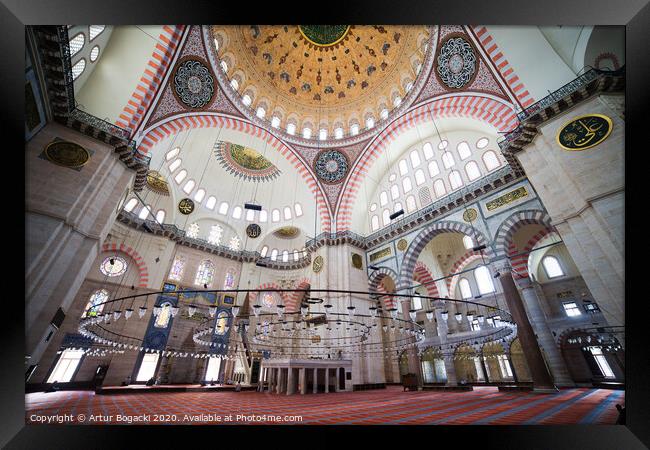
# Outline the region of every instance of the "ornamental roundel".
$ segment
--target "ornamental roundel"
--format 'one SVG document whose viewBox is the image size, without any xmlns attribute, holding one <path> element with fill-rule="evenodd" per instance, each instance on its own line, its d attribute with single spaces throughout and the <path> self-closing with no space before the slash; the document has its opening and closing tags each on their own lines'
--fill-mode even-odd
<svg viewBox="0 0 650 450">
<path fill-rule="evenodd" d="M 315 273 L 319 273 L 323 268 L 324 264 L 324 260 L 322 256 L 318 255 L 314 260 L 312 264 L 312 269 Z"/>
<path fill-rule="evenodd" d="M 470 83 L 477 71 L 477 61 L 476 56 L 471 44 L 461 37 L 451 37 L 441 45 L 437 59 L 437 71 L 443 83 L 450 88 L 459 89 Z"/>
<path fill-rule="evenodd" d="M 85 165 L 90 160 L 90 154 L 84 147 L 72 142 L 60 140 L 56 140 L 46 146 L 44 153 L 47 159 L 56 164 L 65 167 L 77 169 Z"/>
<path fill-rule="evenodd" d="M 261 227 L 257 224 L 249 224 L 246 229 L 246 233 L 248 237 L 254 239 L 260 236 L 261 234 Z"/>
<path fill-rule="evenodd" d="M 208 68 L 200 62 L 196 60 L 186 60 L 179 65 L 173 78 L 174 91 L 178 98 L 186 105 L 191 108 L 201 108 L 207 105 L 211 100 L 214 94 L 214 80 Z"/>
<path fill-rule="evenodd" d="M 468 208 L 463 214 L 463 220 L 467 222 L 472 222 L 477 219 L 478 214 L 476 209 L 474 208 Z"/>
<path fill-rule="evenodd" d="M 193 200 L 189 198 L 184 198 L 179 202 L 178 207 L 179 210 L 182 214 L 187 215 L 191 214 L 194 210 L 195 205 Z"/>
<path fill-rule="evenodd" d="M 407 249 L 408 243 L 405 239 L 400 239 L 397 244 L 397 246 L 398 250 L 403 251 L 404 251 Z"/>
<path fill-rule="evenodd" d="M 325 150 L 317 155 L 315 163 L 315 170 L 318 178 L 327 183 L 336 183 L 342 180 L 348 172 L 349 164 L 348 160 L 345 154 L 337 150 Z"/>
</svg>

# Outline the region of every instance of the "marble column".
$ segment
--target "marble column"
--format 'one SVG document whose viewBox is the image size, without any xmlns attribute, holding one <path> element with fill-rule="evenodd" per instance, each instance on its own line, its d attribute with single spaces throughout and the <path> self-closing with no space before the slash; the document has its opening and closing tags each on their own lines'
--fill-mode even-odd
<svg viewBox="0 0 650 450">
<path fill-rule="evenodd" d="M 291 395 L 295 393 L 295 382 L 296 382 L 295 378 L 294 369 L 290 367 L 288 369 L 286 394 Z"/>
<path fill-rule="evenodd" d="M 302 395 L 306 394 L 306 370 L 303 366 L 299 371 L 300 395 L 301 394 Z"/>
<path fill-rule="evenodd" d="M 325 368 L 325 393 L 329 393 L 329 368 Z"/>
<path fill-rule="evenodd" d="M 503 259 L 495 262 L 495 268 L 500 275 L 497 279 L 500 281 L 509 311 L 517 325 L 517 335 L 521 342 L 524 355 L 527 361 L 528 365 L 533 381 L 533 389 L 539 392 L 546 391 L 553 391 L 557 390 L 545 363 L 524 307 L 523 302 L 516 287 L 512 274 L 510 265 L 507 260 Z"/>
<path fill-rule="evenodd" d="M 315 368 L 313 370 L 313 392 L 315 395 L 318 391 L 318 370 L 319 369 Z"/>
<path fill-rule="evenodd" d="M 434 307 L 438 334 L 441 346 L 444 348 L 447 342 L 448 327 L 447 322 L 442 317 L 443 306 L 442 303 L 437 303 Z M 447 385 L 452 386 L 457 385 L 457 380 L 453 360 L 450 355 L 449 357 L 443 356 L 443 360 L 445 365 L 445 369 L 447 378 Z"/>
<path fill-rule="evenodd" d="M 419 387 L 423 385 L 423 379 L 422 372 L 418 354 L 417 347 L 410 347 L 406 350 L 409 372 L 416 375 Z M 410 299 L 401 301 L 402 314 L 404 319 L 409 321 L 409 325 L 404 325 L 406 328 L 412 326 L 412 324 L 409 313 L 411 303 Z M 411 337 L 408 339 L 408 343 L 415 342 L 415 337 Z M 401 326 L 396 324 L 397 327 Z"/>
<path fill-rule="evenodd" d="M 516 280 L 521 290 L 521 295 L 524 301 L 525 307 L 532 326 L 537 338 L 539 345 L 543 348 L 548 360 L 548 365 L 553 376 L 556 385 L 561 386 L 575 386 L 568 371 L 567 367 L 546 320 L 538 293 L 535 287 L 535 283 L 528 277 Z"/>
<path fill-rule="evenodd" d="M 339 368 L 338 368 L 334 370 L 334 392 L 338 392 L 339 390 Z"/>
<path fill-rule="evenodd" d="M 277 394 L 281 394 L 283 390 L 284 378 L 282 367 L 277 369 L 278 373 L 276 387 L 276 392 Z"/>
</svg>

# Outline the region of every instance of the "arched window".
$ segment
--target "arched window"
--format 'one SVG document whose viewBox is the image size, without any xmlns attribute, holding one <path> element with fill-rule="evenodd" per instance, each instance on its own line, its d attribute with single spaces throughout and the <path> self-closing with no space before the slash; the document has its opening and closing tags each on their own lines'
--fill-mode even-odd
<svg viewBox="0 0 650 450">
<path fill-rule="evenodd" d="M 412 186 L 411 179 L 407 177 L 406 177 L 402 179 L 402 184 L 404 193 L 407 193 L 411 191 L 412 190 Z"/>
<path fill-rule="evenodd" d="M 240 248 L 241 242 L 238 236 L 232 236 L 229 242 L 229 249 L 233 250 L 234 251 L 238 251 Z"/>
<path fill-rule="evenodd" d="M 139 201 L 135 198 L 131 198 L 125 205 L 124 207 L 125 211 L 130 212 L 134 209 L 138 202 Z"/>
<path fill-rule="evenodd" d="M 431 161 L 428 165 L 428 169 L 430 177 L 434 177 L 440 173 L 439 167 L 437 162 L 434 160 L 435 161 Z"/>
<path fill-rule="evenodd" d="M 195 222 L 189 225 L 187 229 L 186 234 L 187 237 L 196 239 L 198 236 L 200 229 L 199 225 Z"/>
<path fill-rule="evenodd" d="M 449 173 L 449 178 L 451 189 L 454 190 L 459 188 L 463 185 L 463 181 L 459 172 L 454 170 Z"/>
<path fill-rule="evenodd" d="M 465 235 L 463 238 L 463 244 L 466 250 L 467 249 L 472 249 L 474 246 L 474 241 L 471 236 Z"/>
<path fill-rule="evenodd" d="M 90 25 L 89 28 L 89 37 L 90 41 L 92 41 L 104 31 L 106 27 L 105 25 Z"/>
<path fill-rule="evenodd" d="M 388 196 L 386 192 L 387 191 L 382 191 L 379 198 L 380 206 L 384 206 L 387 204 L 388 200 Z"/>
<path fill-rule="evenodd" d="M 169 161 L 179 154 L 180 150 L 180 147 L 175 147 L 175 148 L 171 150 L 168 152 L 167 153 L 165 157 L 166 161 Z"/>
<path fill-rule="evenodd" d="M 287 126 L 287 132 L 289 135 L 293 135 L 295 134 L 296 126 L 294 123 L 289 123 Z"/>
<path fill-rule="evenodd" d="M 416 201 L 415 196 L 411 195 L 406 198 L 406 204 L 407 212 L 412 212 L 416 210 L 417 209 L 417 205 Z"/>
<path fill-rule="evenodd" d="M 446 189 L 444 183 L 442 179 L 439 179 L 434 182 L 433 186 L 436 197 L 439 198 L 443 197 L 446 193 Z"/>
<path fill-rule="evenodd" d="M 443 166 L 447 169 L 455 165 L 455 161 L 453 156 L 450 152 L 446 151 L 448 152 L 444 152 L 442 156 Z"/>
<path fill-rule="evenodd" d="M 238 83 L 237 79 L 232 78 L 234 79 L 231 79 L 230 83 L 232 87 L 235 91 L 238 91 L 239 87 L 239 81 Z"/>
<path fill-rule="evenodd" d="M 85 43 L 85 37 L 83 33 L 78 33 L 78 34 L 73 37 L 73 38 L 69 40 L 70 56 L 71 57 L 75 56 L 83 47 Z"/>
<path fill-rule="evenodd" d="M 273 249 L 271 252 L 271 256 L 270 257 L 272 261 L 276 261 L 277 259 L 278 254 L 278 250 L 277 249 Z"/>
<path fill-rule="evenodd" d="M 278 209 L 274 209 L 273 211 L 272 209 L 272 222 L 279 222 L 280 220 L 280 212 Z"/>
<path fill-rule="evenodd" d="M 355 123 L 352 126 L 351 124 L 350 131 L 351 135 L 355 136 L 356 135 L 359 133 L 359 124 Z"/>
<path fill-rule="evenodd" d="M 394 212 L 395 212 L 399 211 L 403 209 L 401 202 L 396 202 L 394 205 Z"/>
<path fill-rule="evenodd" d="M 157 222 L 161 224 L 164 222 L 165 216 L 165 211 L 162 209 L 161 209 L 157 211 L 156 216 L 155 218 Z"/>
<path fill-rule="evenodd" d="M 482 158 L 487 170 L 491 171 L 499 167 L 500 163 L 495 152 L 491 150 L 487 150 L 483 155 Z"/>
<path fill-rule="evenodd" d="M 298 261 L 299 259 L 299 253 L 296 249 L 295 251 L 294 249 L 293 254 L 294 261 Z"/>
<path fill-rule="evenodd" d="M 398 107 L 401 103 L 402 100 L 400 96 L 396 96 L 393 102 L 394 107 Z"/>
<path fill-rule="evenodd" d="M 209 260 L 203 260 L 200 264 L 196 273 L 195 280 L 195 285 L 199 286 L 206 285 L 209 287 L 211 286 L 213 281 L 215 268 L 213 262 Z"/>
<path fill-rule="evenodd" d="M 259 221 L 263 223 L 267 222 L 268 218 L 268 212 L 265 210 L 261 210 L 259 214 Z"/>
<path fill-rule="evenodd" d="M 101 289 L 94 292 L 91 296 L 82 313 L 82 318 L 87 317 L 94 317 L 98 315 L 102 311 L 104 306 L 103 303 L 109 300 L 109 296 L 108 292 L 104 289 Z"/>
<path fill-rule="evenodd" d="M 421 310 L 422 308 L 422 300 L 420 296 L 416 295 L 417 296 L 412 297 L 412 309 L 417 310 Z"/>
<path fill-rule="evenodd" d="M 176 175 L 174 179 L 177 184 L 180 184 L 185 178 L 187 174 L 187 170 L 183 169 Z"/>
<path fill-rule="evenodd" d="M 416 185 L 418 185 L 418 186 L 424 183 L 425 182 L 425 178 L 424 171 L 421 169 L 417 169 L 415 173 L 415 177 Z"/>
<path fill-rule="evenodd" d="M 375 123 L 374 118 L 370 117 L 368 117 L 365 122 L 366 126 L 367 129 L 373 128 Z"/>
<path fill-rule="evenodd" d="M 405 175 L 407 172 L 408 174 L 408 167 L 406 161 L 407 160 L 400 160 L 398 164 L 400 175 Z"/>
<path fill-rule="evenodd" d="M 424 186 L 425 187 L 420 188 L 419 193 L 420 203 L 422 207 L 426 206 L 432 202 L 432 199 L 430 191 L 428 187 Z"/>
<path fill-rule="evenodd" d="M 202 189 L 198 189 L 194 196 L 194 200 L 200 204 L 205 196 L 206 192 L 205 190 L 201 188 Z M 213 204 L 212 208 L 210 208 L 211 210 L 214 206 Z"/>
<path fill-rule="evenodd" d="M 553 256 L 546 256 L 542 259 L 542 263 L 548 277 L 549 278 L 555 278 L 559 277 L 564 276 L 564 272 L 557 258 Z"/>
<path fill-rule="evenodd" d="M 295 213 L 296 217 L 299 217 L 303 215 L 303 212 L 301 204 L 297 203 L 294 206 Z"/>
<path fill-rule="evenodd" d="M 288 262 L 289 256 L 287 249 L 282 252 L 282 262 Z"/>
<path fill-rule="evenodd" d="M 325 140 L 327 139 L 328 131 L 327 129 L 320 129 L 319 132 L 319 140 Z"/>
<path fill-rule="evenodd" d="M 384 226 L 388 225 L 390 222 L 390 213 L 388 209 L 384 209 L 382 215 L 382 221 Z"/>
<path fill-rule="evenodd" d="M 181 165 L 182 161 L 179 157 L 178 159 L 174 160 L 169 166 L 170 173 L 172 173 Z"/>
<path fill-rule="evenodd" d="M 205 207 L 211 210 L 213 210 L 215 209 L 217 199 L 213 196 L 210 196 L 207 201 Z"/>
<path fill-rule="evenodd" d="M 418 152 L 416 151 L 418 150 L 413 150 L 410 154 L 410 159 L 412 167 L 415 168 L 419 166 L 421 162 L 421 160 Z"/>
<path fill-rule="evenodd" d="M 427 160 L 431 159 L 434 155 L 433 146 L 428 142 L 424 144 L 422 149 L 425 159 Z"/>
<path fill-rule="evenodd" d="M 491 274 L 486 266 L 481 266 L 474 270 L 474 274 L 476 281 L 480 294 L 486 294 L 494 292 L 495 290 Z"/>
<path fill-rule="evenodd" d="M 390 188 L 391 195 L 391 199 L 394 200 L 398 198 L 399 198 L 399 189 L 397 185 L 392 185 Z"/>
<path fill-rule="evenodd" d="M 464 160 L 470 157 L 471 157 L 471 151 L 469 145 L 465 142 L 460 142 L 457 146 L 457 150 L 459 154 L 461 160 Z"/>
<path fill-rule="evenodd" d="M 190 193 L 193 189 L 195 185 L 195 181 L 191 179 L 187 181 L 183 188 L 183 190 L 186 194 L 190 194 Z"/>
<path fill-rule="evenodd" d="M 213 245 L 220 245 L 223 233 L 223 228 L 219 225 L 212 225 L 207 239 L 208 243 L 209 243 Z"/>
<path fill-rule="evenodd" d="M 246 209 L 246 213 L 245 217 L 246 221 L 248 221 L 252 222 L 254 219 L 254 212 L 256 211 L 248 209 L 247 211 Z"/>
<path fill-rule="evenodd" d="M 95 62 L 98 59 L 100 48 L 99 46 L 95 45 L 91 50 L 89 57 L 91 62 Z"/>
<path fill-rule="evenodd" d="M 219 207 L 219 214 L 226 215 L 228 211 L 229 207 L 229 206 L 228 202 L 222 202 Z"/>
<path fill-rule="evenodd" d="M 384 108 L 380 113 L 380 118 L 384 119 L 388 118 L 389 113 L 388 109 Z"/>
<path fill-rule="evenodd" d="M 311 135 L 312 131 L 310 128 L 306 127 L 304 128 L 303 129 L 303 138 L 307 139 L 311 138 Z"/>
<path fill-rule="evenodd" d="M 371 218 L 371 231 L 375 231 L 380 228 L 379 222 L 379 218 L 377 215 L 373 215 Z"/>
<path fill-rule="evenodd" d="M 259 118 L 264 118 L 266 113 L 266 110 L 262 107 L 261 106 L 257 108 L 256 112 L 256 116 Z"/>
<path fill-rule="evenodd" d="M 71 70 L 72 70 L 73 80 L 75 80 L 82 74 L 85 69 L 86 64 L 86 60 L 82 58 L 73 66 Z"/>
<path fill-rule="evenodd" d="M 471 298 L 473 296 L 470 285 L 469 281 L 465 278 L 461 278 L 459 282 L 459 287 L 461 294 L 461 298 L 466 299 Z"/>
<path fill-rule="evenodd" d="M 260 253 L 260 255 L 262 258 L 266 257 L 266 255 L 268 251 L 268 246 L 264 245 Z"/>
<path fill-rule="evenodd" d="M 167 302 L 160 305 L 161 308 L 158 314 L 154 323 L 154 327 L 159 328 L 167 328 L 168 325 L 171 318 L 171 303 Z"/>
<path fill-rule="evenodd" d="M 109 256 L 104 259 L 100 266 L 100 271 L 105 275 L 109 277 L 115 277 L 123 275 L 127 271 L 128 265 L 125 259 L 121 257 L 117 256 Z"/>
<path fill-rule="evenodd" d="M 252 101 L 251 97 L 247 94 L 246 94 L 242 96 L 242 101 L 244 105 L 249 106 L 252 102 Z"/>
<path fill-rule="evenodd" d="M 173 262 L 168 278 L 172 280 L 179 281 L 181 280 L 183 272 L 185 265 L 185 259 L 180 256 L 176 256 Z"/>
<path fill-rule="evenodd" d="M 465 171 L 467 175 L 469 180 L 472 181 L 477 179 L 480 178 L 481 174 L 478 164 L 474 161 L 471 161 L 467 163 L 465 167 Z"/>
<path fill-rule="evenodd" d="M 145 205 L 140 211 L 138 218 L 144 220 L 148 219 L 150 212 L 151 212 L 150 207 L 149 205 Z"/>
<path fill-rule="evenodd" d="M 228 66 L 226 62 L 222 60 L 220 63 L 222 69 L 226 74 L 228 71 Z"/>
<path fill-rule="evenodd" d="M 224 281 L 224 289 L 225 289 L 229 290 L 233 288 L 235 283 L 235 273 L 234 269 L 228 269 L 225 276 Z"/>
<path fill-rule="evenodd" d="M 236 206 L 233 208 L 232 217 L 236 219 L 240 219 L 242 215 L 242 209 L 240 206 Z"/>
<path fill-rule="evenodd" d="M 287 220 L 291 220 L 292 216 L 291 208 L 289 206 L 285 206 L 287 207 L 284 207 L 284 219 Z"/>
</svg>

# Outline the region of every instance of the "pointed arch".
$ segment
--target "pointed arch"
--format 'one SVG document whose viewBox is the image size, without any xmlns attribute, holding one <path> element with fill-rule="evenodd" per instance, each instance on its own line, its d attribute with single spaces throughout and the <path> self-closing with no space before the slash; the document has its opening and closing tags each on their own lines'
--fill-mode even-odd
<svg viewBox="0 0 650 450">
<path fill-rule="evenodd" d="M 290 313 L 299 311 L 300 303 L 303 298 L 305 294 L 304 292 L 293 292 L 288 295 L 286 306 L 286 311 Z M 311 287 L 311 280 L 305 277 L 297 281 L 295 285 L 294 289 L 307 289 Z"/>
<path fill-rule="evenodd" d="M 476 252 L 472 250 L 469 250 L 454 263 L 449 273 L 456 273 L 461 271 L 475 261 L 483 259 L 483 257 L 480 252 Z M 450 296 L 454 298 L 454 292 L 457 285 L 460 279 L 460 275 L 458 274 L 452 277 L 447 279 L 448 291 Z"/>
<path fill-rule="evenodd" d="M 375 293 L 381 294 L 386 292 L 382 282 L 386 276 L 387 277 L 391 278 L 397 287 L 397 273 L 388 267 L 382 267 L 377 270 L 372 272 L 369 277 L 369 291 Z M 380 296 L 383 307 L 386 310 L 397 307 L 397 302 L 395 297 L 388 297 Z"/>
<path fill-rule="evenodd" d="M 148 269 L 145 261 L 144 260 L 135 249 L 122 243 L 118 245 L 115 242 L 111 243 L 103 243 L 102 252 L 121 252 L 127 255 L 134 260 L 139 272 L 139 282 L 138 287 L 145 288 L 147 287 L 149 279 Z"/>
<path fill-rule="evenodd" d="M 268 289 L 272 291 L 275 290 L 282 290 L 282 288 L 277 284 L 273 282 L 261 283 L 256 289 L 263 290 Z M 256 304 L 256 300 L 259 293 L 264 292 L 262 291 L 258 292 L 250 292 L 249 299 L 249 303 L 251 306 Z M 277 292 L 282 299 L 284 305 L 286 306 L 287 302 L 287 292 Z"/>
<path fill-rule="evenodd" d="M 545 211 L 539 210 L 522 210 L 513 213 L 501 223 L 495 235 L 494 242 L 494 247 L 497 257 L 503 257 L 507 256 L 512 242 L 512 238 L 515 233 L 524 226 L 530 224 L 539 224 L 552 231 L 557 231 L 553 225 L 551 218 Z"/>
<path fill-rule="evenodd" d="M 414 280 L 421 284 L 425 285 L 427 291 L 427 295 L 431 297 L 440 297 L 439 292 L 437 286 L 429 269 L 423 262 L 417 261 L 414 271 Z"/>
</svg>

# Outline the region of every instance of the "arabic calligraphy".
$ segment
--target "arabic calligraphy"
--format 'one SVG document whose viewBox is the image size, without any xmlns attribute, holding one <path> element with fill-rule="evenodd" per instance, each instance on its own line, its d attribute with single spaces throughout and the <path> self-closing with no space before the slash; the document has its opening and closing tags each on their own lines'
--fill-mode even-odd
<svg viewBox="0 0 650 450">
<path fill-rule="evenodd" d="M 592 114 L 574 118 L 563 126 L 556 137 L 559 145 L 566 150 L 575 151 L 583 150 L 594 147 L 606 139 L 612 131 L 612 121 L 609 117 L 598 114 Z"/>
<path fill-rule="evenodd" d="M 188 198 L 184 198 L 179 202 L 178 207 L 179 211 L 184 215 L 188 215 L 193 212 L 194 208 L 194 202 L 190 199 Z"/>
</svg>

